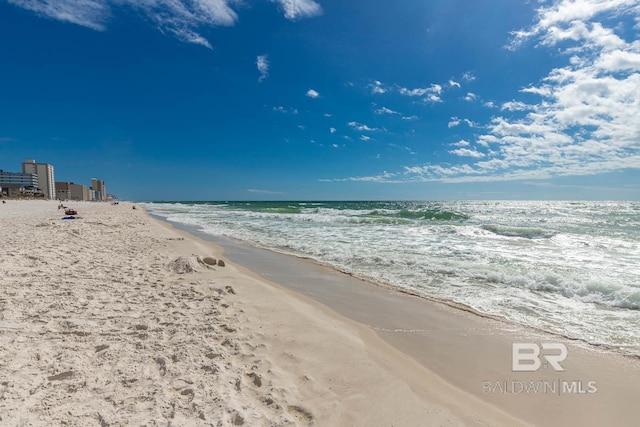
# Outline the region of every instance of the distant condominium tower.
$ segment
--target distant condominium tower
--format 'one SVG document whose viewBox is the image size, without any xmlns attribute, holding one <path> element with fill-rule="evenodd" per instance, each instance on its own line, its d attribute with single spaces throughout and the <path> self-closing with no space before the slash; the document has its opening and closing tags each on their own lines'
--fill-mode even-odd
<svg viewBox="0 0 640 427">
<path fill-rule="evenodd" d="M 90 193 L 86 186 L 82 184 L 76 184 L 72 182 L 55 182 L 56 190 L 56 197 L 61 200 L 87 201 L 92 200 L 90 197 Z"/>
<path fill-rule="evenodd" d="M 37 163 L 32 159 L 27 159 L 22 164 L 22 173 L 27 174 L 36 174 L 38 177 L 38 186 L 44 194 L 44 198 L 55 199 L 56 197 L 55 187 L 54 168 L 52 165 L 43 163 Z"/>
<path fill-rule="evenodd" d="M 38 176 L 34 174 L 28 173 L 6 172 L 0 169 L 0 185 L 19 185 L 25 187 L 38 187 Z"/>
<path fill-rule="evenodd" d="M 96 200 L 101 201 L 107 201 L 107 196 L 105 184 L 103 180 L 99 180 L 95 178 L 92 178 L 92 182 L 91 189 L 95 192 L 96 196 Z"/>
<path fill-rule="evenodd" d="M 0 169 L 0 197 L 8 197 L 15 198 L 32 195 L 32 196 L 36 194 L 36 189 L 38 186 L 38 176 L 34 174 L 11 172 L 6 172 Z"/>
</svg>

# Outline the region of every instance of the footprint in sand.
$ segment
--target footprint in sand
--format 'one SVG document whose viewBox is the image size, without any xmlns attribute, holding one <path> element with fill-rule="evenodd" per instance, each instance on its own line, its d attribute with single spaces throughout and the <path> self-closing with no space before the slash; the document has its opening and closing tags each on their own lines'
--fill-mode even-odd
<svg viewBox="0 0 640 427">
<path fill-rule="evenodd" d="M 160 357 L 156 358 L 154 360 L 158 366 L 159 371 L 161 376 L 163 376 L 166 374 L 167 370 L 166 365 L 166 361 L 164 358 Z"/>
<path fill-rule="evenodd" d="M 247 376 L 252 379 L 253 384 L 257 387 L 261 387 L 262 385 L 262 380 L 261 376 L 253 372 L 247 374 Z"/>
<path fill-rule="evenodd" d="M 310 412 L 303 408 L 299 406 L 293 405 L 295 406 L 289 406 L 287 407 L 289 414 L 293 416 L 296 420 L 296 421 L 308 424 L 312 424 L 314 417 Z"/>
</svg>

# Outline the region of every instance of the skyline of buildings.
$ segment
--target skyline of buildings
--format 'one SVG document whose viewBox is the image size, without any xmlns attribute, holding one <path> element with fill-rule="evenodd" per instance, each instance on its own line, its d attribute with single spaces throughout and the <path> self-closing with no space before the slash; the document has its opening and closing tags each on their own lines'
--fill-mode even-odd
<svg viewBox="0 0 640 427">
<path fill-rule="evenodd" d="M 36 175 L 38 180 L 37 186 L 43 191 L 45 198 L 54 199 L 56 195 L 55 190 L 55 182 L 54 169 L 53 165 L 42 163 L 38 163 L 33 159 L 27 159 L 22 164 L 22 173 Z"/>
<path fill-rule="evenodd" d="M 72 182 L 55 182 L 55 169 L 53 165 L 45 163 L 38 163 L 33 159 L 26 159 L 21 166 L 21 172 L 10 172 L 0 169 L 0 198 L 38 198 L 81 201 L 108 201 L 114 199 L 111 195 L 107 194 L 105 182 L 96 178 L 91 178 L 91 185 L 88 189 L 84 184 L 76 184 Z"/>
</svg>

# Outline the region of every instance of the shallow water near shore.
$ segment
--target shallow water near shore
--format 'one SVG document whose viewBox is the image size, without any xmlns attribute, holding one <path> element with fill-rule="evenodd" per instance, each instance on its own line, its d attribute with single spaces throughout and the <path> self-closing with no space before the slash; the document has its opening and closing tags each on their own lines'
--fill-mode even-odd
<svg viewBox="0 0 640 427">
<path fill-rule="evenodd" d="M 161 202 L 141 204 L 150 212 L 175 223 L 191 225 L 212 236 L 231 237 L 255 246 L 311 259 L 355 276 L 436 298 L 466 305 L 480 312 L 594 344 L 616 348 L 626 353 L 640 356 L 640 202 L 461 202 Z"/>
</svg>

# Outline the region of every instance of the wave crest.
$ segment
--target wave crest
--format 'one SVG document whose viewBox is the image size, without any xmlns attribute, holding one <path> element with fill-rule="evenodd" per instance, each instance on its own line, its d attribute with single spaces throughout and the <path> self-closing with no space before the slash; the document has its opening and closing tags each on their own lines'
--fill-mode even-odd
<svg viewBox="0 0 640 427">
<path fill-rule="evenodd" d="M 482 225 L 481 228 L 492 233 L 508 237 L 515 237 L 531 239 L 547 239 L 557 235 L 556 231 L 530 227 L 521 227 L 497 225 Z"/>
</svg>

